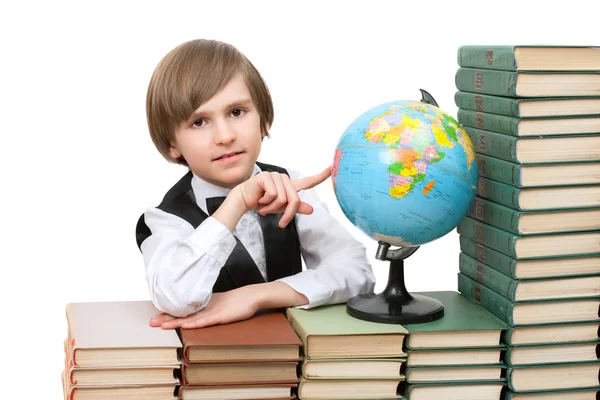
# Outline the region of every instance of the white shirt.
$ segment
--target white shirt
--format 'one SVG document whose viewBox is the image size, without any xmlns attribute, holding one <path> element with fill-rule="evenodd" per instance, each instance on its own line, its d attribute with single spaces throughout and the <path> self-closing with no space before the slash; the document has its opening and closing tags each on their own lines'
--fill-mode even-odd
<svg viewBox="0 0 600 400">
<path fill-rule="evenodd" d="M 251 210 L 244 214 L 232 234 L 222 223 L 210 216 L 195 229 L 184 219 L 156 208 L 151 208 L 145 211 L 145 222 L 152 233 L 141 245 L 146 271 L 146 277 L 152 302 L 161 311 L 179 317 L 185 316 L 200 310 L 208 304 L 212 295 L 212 289 L 220 272 L 236 244 L 234 235 L 240 240 L 258 267 L 262 275 L 266 278 L 266 268 L 263 236 L 257 211 Z M 295 214 L 295 219 L 301 250 L 306 269 L 295 275 L 278 279 L 307 297 L 309 304 L 301 307 L 310 308 L 326 304 L 342 303 L 355 295 L 372 292 L 375 284 L 375 278 L 366 256 L 365 247 L 358 241 L 329 213 L 325 204 L 320 201 L 314 188 L 298 192 L 300 199 L 314 207 L 312 215 Z M 206 198 L 227 195 L 230 190 L 207 182 L 193 174 L 191 185 L 198 205 L 207 214 Z M 297 171 L 287 170 L 291 178 L 302 177 Z M 255 166 L 254 175 L 262 171 Z"/>
</svg>

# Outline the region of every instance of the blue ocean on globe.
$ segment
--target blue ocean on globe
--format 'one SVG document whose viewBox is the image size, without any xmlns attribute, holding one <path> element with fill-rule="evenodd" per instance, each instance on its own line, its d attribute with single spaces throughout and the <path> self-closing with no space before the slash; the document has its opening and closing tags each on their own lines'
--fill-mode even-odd
<svg viewBox="0 0 600 400">
<path fill-rule="evenodd" d="M 402 247 L 418 246 L 440 238 L 455 228 L 467 213 L 475 196 L 477 177 L 475 150 L 469 137 L 456 120 L 437 107 L 418 101 L 394 101 L 377 106 L 360 115 L 346 130 L 341 137 L 336 148 L 332 173 L 332 180 L 337 200 L 345 216 L 357 227 L 373 239 Z"/>
</svg>

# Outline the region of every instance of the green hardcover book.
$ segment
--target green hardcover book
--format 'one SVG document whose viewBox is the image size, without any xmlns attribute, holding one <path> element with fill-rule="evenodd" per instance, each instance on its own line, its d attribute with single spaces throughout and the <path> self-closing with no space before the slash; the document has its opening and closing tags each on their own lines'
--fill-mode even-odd
<svg viewBox="0 0 600 400">
<path fill-rule="evenodd" d="M 600 385 L 599 379 L 600 365 L 597 361 L 593 363 L 569 364 L 560 364 L 544 366 L 527 366 L 511 367 L 507 368 L 506 377 L 509 389 L 516 392 L 562 390 L 580 388 L 598 388 Z"/>
<path fill-rule="evenodd" d="M 583 277 L 524 280 L 515 280 L 463 253 L 459 254 L 459 271 L 463 274 L 514 302 L 552 299 L 587 298 L 597 296 L 600 285 L 600 275 Z"/>
<path fill-rule="evenodd" d="M 493 382 L 499 382 L 504 381 L 503 374 L 504 365 L 500 364 L 495 366 L 481 365 L 462 365 L 439 367 L 441 366 L 419 367 L 409 367 L 404 370 L 406 378 L 406 382 L 411 383 L 439 383 L 443 382 L 462 383 Z"/>
<path fill-rule="evenodd" d="M 600 254 L 600 231 L 593 231 L 581 233 L 557 233 L 538 235 L 520 236 L 478 221 L 466 216 L 457 226 L 457 232 L 467 238 L 491 248 L 515 259 L 525 259 L 546 258 L 575 255 L 583 256 Z"/>
<path fill-rule="evenodd" d="M 584 97 L 542 98 L 521 99 L 457 91 L 454 98 L 456 106 L 461 109 L 520 118 L 574 116 L 593 115 L 600 114 L 600 97 Z"/>
<path fill-rule="evenodd" d="M 600 132 L 600 117 L 595 116 L 577 117 L 572 116 L 566 117 L 540 118 L 520 118 L 488 113 L 459 109 L 457 113 L 457 119 L 460 124 L 474 128 L 495 132 L 518 137 L 534 137 L 541 136 L 546 137 L 559 135 L 565 136 L 591 134 Z"/>
<path fill-rule="evenodd" d="M 477 153 L 486 155 L 519 164 L 528 164 L 578 162 L 600 161 L 600 135 L 547 137 L 516 137 L 501 133 L 465 127 L 466 132 L 474 145 Z"/>
<path fill-rule="evenodd" d="M 504 334 L 503 341 L 508 345 L 513 347 L 537 345 L 562 344 L 589 343 L 600 339 L 600 322 L 577 322 L 557 325 L 535 326 L 527 326 L 509 327 Z"/>
<path fill-rule="evenodd" d="M 459 237 L 461 252 L 514 279 L 524 280 L 540 278 L 552 278 L 574 276 L 583 276 L 600 274 L 600 256 L 573 256 L 524 260 L 517 260 L 467 238 L 461 235 Z"/>
<path fill-rule="evenodd" d="M 402 358 L 359 359 L 347 358 L 345 359 L 304 359 L 301 365 L 301 372 L 302 376 L 308 379 L 403 379 L 404 375 L 401 371 L 406 360 Z"/>
<path fill-rule="evenodd" d="M 514 209 L 526 211 L 547 210 L 552 210 L 570 208 L 588 208 L 600 206 L 600 185 L 567 186 L 532 188 L 521 188 L 485 178 L 479 176 L 476 195 L 478 196 Z"/>
<path fill-rule="evenodd" d="M 511 391 L 507 391 L 502 399 L 507 400 L 596 400 L 600 399 L 600 391 L 597 389 L 570 389 L 572 390 L 567 390 L 547 392 L 536 392 L 516 393 Z"/>
<path fill-rule="evenodd" d="M 583 321 L 590 322 L 599 320 L 598 310 L 600 299 L 596 298 L 591 299 L 557 300 L 530 301 L 518 303 L 513 302 L 485 286 L 459 272 L 458 277 L 458 288 L 461 294 L 512 326 L 525 325 L 538 325 L 568 323 Z"/>
<path fill-rule="evenodd" d="M 586 70 L 595 71 L 600 71 L 600 47 L 592 46 L 566 46 L 544 45 L 494 45 L 490 46 L 478 45 L 465 45 L 459 47 L 457 60 L 460 67 L 466 67 L 512 71 L 524 70 L 535 71 L 563 71 L 567 70 L 582 71 Z"/>
<path fill-rule="evenodd" d="M 430 349 L 499 347 L 501 334 L 507 327 L 503 322 L 466 299 L 458 293 L 453 291 L 436 291 L 434 292 L 419 292 L 418 294 L 433 298 L 441 302 L 444 306 L 444 316 L 440 319 L 432 322 L 417 324 L 404 324 L 409 334 L 405 344 L 408 349 Z"/>
<path fill-rule="evenodd" d="M 474 382 L 466 384 L 464 383 L 431 383 L 420 383 L 416 384 L 402 383 L 399 387 L 399 392 L 408 400 L 430 400 L 434 399 L 453 400 L 499 400 L 502 390 L 504 386 L 504 382 Z"/>
<path fill-rule="evenodd" d="M 527 235 L 551 233 L 582 232 L 600 229 L 600 208 L 588 209 L 574 209 L 550 211 L 522 211 L 513 209 L 476 196 L 467 214 L 470 217 L 500 229 L 519 235 Z"/>
<path fill-rule="evenodd" d="M 516 72 L 484 69 L 466 68 L 461 67 L 457 71 L 455 77 L 456 88 L 461 91 L 509 97 L 552 97 L 575 96 L 597 96 L 600 91 L 600 73 L 588 72 L 562 72 L 558 73 L 540 72 Z"/>
<path fill-rule="evenodd" d="M 336 380 L 330 379 L 308 379 L 302 378 L 298 387 L 298 397 L 301 399 L 315 400 L 336 399 L 351 399 L 364 398 L 376 400 L 377 399 L 395 399 L 400 398 L 398 391 L 398 387 L 404 379 L 377 379 L 362 380 L 356 379 L 352 380 L 346 379 L 340 379 Z"/>
<path fill-rule="evenodd" d="M 530 165 L 523 165 L 511 162 L 479 153 L 477 153 L 477 163 L 479 176 L 517 187 L 547 187 L 566 186 L 587 185 L 600 183 L 600 162 L 547 163 Z"/>
<path fill-rule="evenodd" d="M 345 304 L 339 304 L 311 309 L 287 308 L 286 313 L 289 322 L 303 342 L 304 355 L 308 358 L 344 358 L 405 357 L 407 353 L 403 351 L 404 340 L 408 332 L 402 325 L 396 324 L 375 323 L 354 318 L 347 314 Z"/>
<path fill-rule="evenodd" d="M 597 361 L 600 351 L 600 346 L 597 338 L 594 342 L 545 345 L 537 345 L 513 347 L 508 347 L 504 356 L 504 361 L 507 366 L 542 365 L 562 364 L 592 362 Z"/>
</svg>

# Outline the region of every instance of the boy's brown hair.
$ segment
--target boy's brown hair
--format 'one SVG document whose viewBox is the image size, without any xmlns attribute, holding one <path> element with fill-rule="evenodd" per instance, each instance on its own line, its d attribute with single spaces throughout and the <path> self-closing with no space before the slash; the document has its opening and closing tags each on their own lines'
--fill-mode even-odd
<svg viewBox="0 0 600 400">
<path fill-rule="evenodd" d="M 242 74 L 260 117 L 261 130 L 266 136 L 273 121 L 274 115 L 272 100 L 268 89 L 260 74 L 250 61 L 232 45 L 218 41 L 198 39 L 183 43 L 172 50 L 159 62 L 152 76 L 147 93 L 146 107 L 148 126 L 152 140 L 159 151 L 168 161 L 188 165 L 182 156 L 174 160 L 168 153 L 174 141 L 176 128 L 189 117 L 199 107 L 226 86 L 230 79 L 238 73 Z"/>
</svg>

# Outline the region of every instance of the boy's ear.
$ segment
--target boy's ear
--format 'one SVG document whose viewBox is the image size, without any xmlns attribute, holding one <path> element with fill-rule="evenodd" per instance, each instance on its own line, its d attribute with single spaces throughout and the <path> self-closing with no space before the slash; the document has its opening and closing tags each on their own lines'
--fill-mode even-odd
<svg viewBox="0 0 600 400">
<path fill-rule="evenodd" d="M 177 159 L 183 155 L 181 153 L 176 147 L 172 146 L 169 149 L 169 154 L 173 159 Z"/>
</svg>

